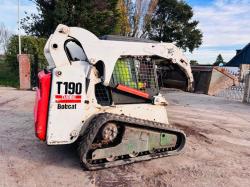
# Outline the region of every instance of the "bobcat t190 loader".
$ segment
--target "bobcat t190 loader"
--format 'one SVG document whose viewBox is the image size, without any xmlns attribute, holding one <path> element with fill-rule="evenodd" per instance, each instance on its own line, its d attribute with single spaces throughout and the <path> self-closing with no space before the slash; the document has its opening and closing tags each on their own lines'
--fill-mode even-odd
<svg viewBox="0 0 250 187">
<path fill-rule="evenodd" d="M 156 63 L 164 61 L 179 65 L 189 77 L 188 84 L 192 83 L 192 75 L 188 61 L 179 49 L 172 44 L 162 43 L 148 43 L 101 40 L 88 31 L 81 28 L 59 25 L 54 33 L 47 42 L 44 50 L 46 58 L 49 64 L 48 68 L 39 73 L 39 86 L 37 90 L 35 110 L 35 129 L 37 137 L 49 145 L 71 144 L 79 140 L 79 150 L 80 160 L 85 168 L 91 170 L 105 168 L 178 154 L 183 148 L 185 144 L 185 134 L 169 125 L 166 109 L 167 102 L 159 93 L 156 72 Z"/>
</svg>

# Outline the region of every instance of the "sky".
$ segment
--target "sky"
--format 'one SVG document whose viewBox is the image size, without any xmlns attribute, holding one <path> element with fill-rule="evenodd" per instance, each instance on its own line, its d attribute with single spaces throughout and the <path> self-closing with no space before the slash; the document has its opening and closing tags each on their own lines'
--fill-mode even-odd
<svg viewBox="0 0 250 187">
<path fill-rule="evenodd" d="M 225 61 L 229 61 L 235 54 L 235 49 L 241 49 L 250 42 L 250 0 L 186 0 L 187 3 L 193 7 L 194 15 L 194 20 L 198 20 L 200 22 L 198 26 L 203 32 L 203 43 L 201 47 L 193 52 L 192 54 L 188 52 L 186 53 L 187 57 L 191 60 L 196 60 L 202 64 L 213 63 L 218 55 L 218 54 L 222 54 Z M 17 4 L 18 0 L 0 0 L 0 22 L 4 23 L 7 28 L 14 34 L 18 33 L 17 32 Z M 25 17 L 24 12 L 33 13 L 37 12 L 35 5 L 32 1 L 28 0 L 20 0 L 20 13 L 21 17 Z M 24 34 L 24 30 L 20 32 Z"/>
<path fill-rule="evenodd" d="M 203 43 L 201 47 L 193 52 L 193 54 L 187 54 L 188 58 L 198 60 L 199 63 L 213 63 L 215 60 L 218 54 L 222 54 L 225 61 L 229 61 L 235 54 L 235 50 L 242 48 L 250 42 L 250 0 L 187 0 L 187 3 L 193 7 L 194 13 L 194 19 L 200 21 L 199 27 L 203 33 Z"/>
</svg>

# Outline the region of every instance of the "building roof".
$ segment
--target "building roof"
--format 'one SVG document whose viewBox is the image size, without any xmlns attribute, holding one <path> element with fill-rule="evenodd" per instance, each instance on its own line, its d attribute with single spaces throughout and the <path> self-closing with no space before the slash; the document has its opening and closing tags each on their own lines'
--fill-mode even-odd
<svg viewBox="0 0 250 187">
<path fill-rule="evenodd" d="M 242 64 L 250 64 L 250 42 L 249 44 L 245 46 L 242 50 L 239 50 L 237 54 L 225 65 L 227 66 L 231 66 L 238 67 Z"/>
</svg>

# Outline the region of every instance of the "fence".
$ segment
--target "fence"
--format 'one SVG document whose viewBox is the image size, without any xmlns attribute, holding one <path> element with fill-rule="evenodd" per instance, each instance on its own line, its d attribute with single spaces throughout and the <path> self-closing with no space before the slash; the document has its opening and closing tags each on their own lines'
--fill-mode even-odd
<svg viewBox="0 0 250 187">
<path fill-rule="evenodd" d="M 226 90 L 223 90 L 214 96 L 223 97 L 229 100 L 243 101 L 244 94 L 245 88 L 245 83 L 240 83 L 237 85 L 235 85 L 225 89 Z"/>
<path fill-rule="evenodd" d="M 44 56 L 40 56 L 37 54 L 31 54 L 33 55 L 28 55 L 30 56 L 31 66 L 31 85 L 32 87 L 36 87 L 38 83 L 38 72 L 47 67 L 47 65 L 48 65 L 46 60 L 45 60 Z"/>
<path fill-rule="evenodd" d="M 223 97 L 229 100 L 233 100 L 237 101 L 246 102 L 250 103 L 250 72 L 249 74 L 245 76 L 244 82 L 240 82 L 236 85 L 231 86 L 223 90 L 215 95 L 215 96 L 219 97 Z"/>
</svg>

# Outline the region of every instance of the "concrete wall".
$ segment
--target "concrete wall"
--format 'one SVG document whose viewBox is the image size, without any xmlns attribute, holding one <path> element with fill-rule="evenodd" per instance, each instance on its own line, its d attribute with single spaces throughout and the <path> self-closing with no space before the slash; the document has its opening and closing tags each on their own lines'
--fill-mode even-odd
<svg viewBox="0 0 250 187">
<path fill-rule="evenodd" d="M 217 94 L 223 90 L 224 90 L 237 83 L 237 78 L 229 73 L 225 70 L 222 68 L 218 67 L 214 67 L 213 69 L 211 78 L 208 90 L 208 95 L 209 95 L 213 96 Z"/>
<path fill-rule="evenodd" d="M 248 73 L 250 69 L 250 64 L 241 64 L 240 69 L 240 81 L 243 81 L 245 77 Z"/>
<path fill-rule="evenodd" d="M 248 73 L 245 77 L 245 91 L 244 95 L 243 102 L 250 103 L 250 73 Z"/>
</svg>

